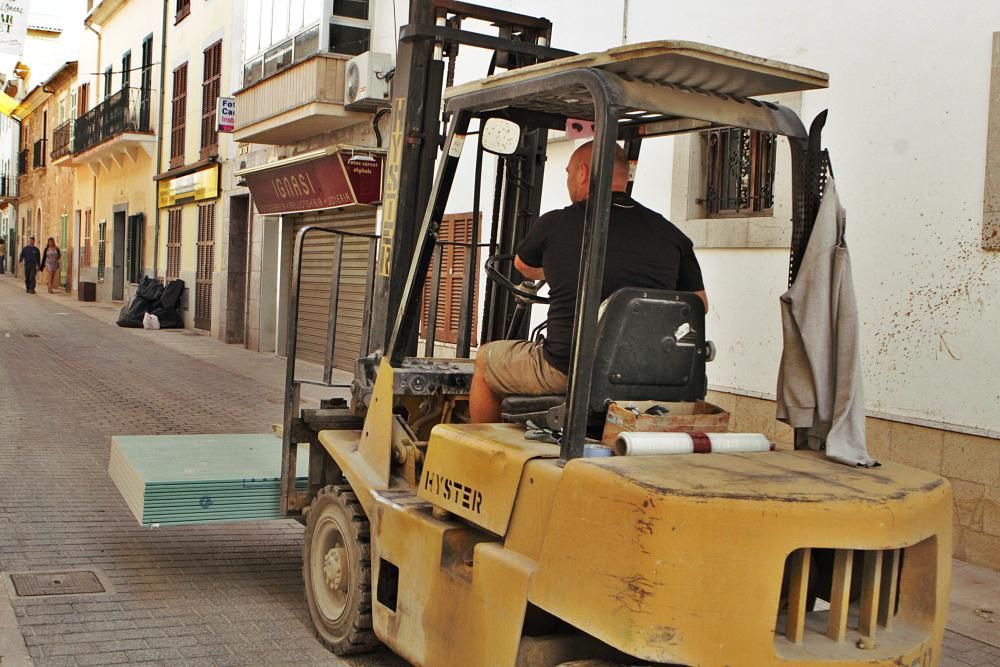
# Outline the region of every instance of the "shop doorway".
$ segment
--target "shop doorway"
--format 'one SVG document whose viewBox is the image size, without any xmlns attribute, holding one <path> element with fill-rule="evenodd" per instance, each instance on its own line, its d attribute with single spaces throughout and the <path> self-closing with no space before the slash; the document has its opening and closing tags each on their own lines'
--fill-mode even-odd
<svg viewBox="0 0 1000 667">
<path fill-rule="evenodd" d="M 366 320 L 371 314 L 365 310 L 370 289 L 371 257 L 369 239 L 364 237 L 338 237 L 328 234 L 314 233 L 306 237 L 303 252 L 297 332 L 297 358 L 324 365 L 329 354 L 332 368 L 352 371 L 363 348 L 363 334 L 367 331 Z M 369 209 L 347 212 L 325 212 L 287 216 L 293 224 L 292 240 L 305 225 L 319 225 L 357 234 L 374 235 L 376 227 L 375 218 Z"/>
<path fill-rule="evenodd" d="M 112 300 L 119 301 L 124 299 L 125 260 L 126 218 L 126 210 L 116 210 L 113 214 L 112 288 Z"/>
</svg>

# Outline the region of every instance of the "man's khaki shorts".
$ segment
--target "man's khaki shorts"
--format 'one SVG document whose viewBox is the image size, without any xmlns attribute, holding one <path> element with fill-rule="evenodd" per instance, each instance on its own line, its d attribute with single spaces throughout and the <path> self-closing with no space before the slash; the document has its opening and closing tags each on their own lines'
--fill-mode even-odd
<svg viewBox="0 0 1000 667">
<path fill-rule="evenodd" d="M 522 395 L 538 395 L 561 394 L 565 392 L 567 387 L 567 376 L 544 360 L 542 345 L 530 341 L 518 340 L 503 340 L 489 343 L 481 347 L 476 357 L 483 359 L 485 371 L 485 379 L 490 388 L 499 396 Z"/>
</svg>

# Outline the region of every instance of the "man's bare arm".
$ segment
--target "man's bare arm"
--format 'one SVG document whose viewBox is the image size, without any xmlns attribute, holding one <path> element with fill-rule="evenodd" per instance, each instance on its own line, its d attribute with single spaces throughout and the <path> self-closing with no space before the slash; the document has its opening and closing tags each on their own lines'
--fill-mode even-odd
<svg viewBox="0 0 1000 667">
<path fill-rule="evenodd" d="M 706 314 L 709 312 L 709 305 L 706 292 L 705 290 L 700 290 L 693 293 L 698 296 L 702 301 L 704 305 L 704 310 Z"/>
<path fill-rule="evenodd" d="M 523 262 L 519 256 L 515 255 L 514 262 L 514 267 L 525 277 L 530 280 L 544 280 L 545 277 L 543 268 L 539 267 L 533 267 Z"/>
</svg>

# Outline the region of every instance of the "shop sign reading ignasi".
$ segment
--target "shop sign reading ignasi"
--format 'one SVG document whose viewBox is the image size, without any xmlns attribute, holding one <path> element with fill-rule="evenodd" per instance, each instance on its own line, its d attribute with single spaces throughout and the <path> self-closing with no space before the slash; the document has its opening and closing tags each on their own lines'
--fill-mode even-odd
<svg viewBox="0 0 1000 667">
<path fill-rule="evenodd" d="M 253 197 L 255 207 L 260 214 L 288 213 L 339 207 L 355 204 L 371 204 L 380 201 L 382 157 L 377 155 L 351 161 L 351 153 L 338 153 L 307 161 L 268 169 L 244 175 Z"/>
<path fill-rule="evenodd" d="M 219 165 L 216 164 L 204 169 L 188 174 L 170 179 L 160 181 L 158 185 L 158 207 L 160 208 L 218 197 L 219 191 Z"/>
</svg>

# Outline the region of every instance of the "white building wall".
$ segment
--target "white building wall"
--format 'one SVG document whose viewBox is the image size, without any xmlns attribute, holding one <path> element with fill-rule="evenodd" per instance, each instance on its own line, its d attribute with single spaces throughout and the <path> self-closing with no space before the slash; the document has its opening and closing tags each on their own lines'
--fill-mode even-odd
<svg viewBox="0 0 1000 667">
<path fill-rule="evenodd" d="M 220 97 L 230 97 L 242 84 L 245 4 L 243 0 L 212 0 L 207 2 L 193 3 L 190 15 L 175 24 L 173 13 L 169 14 L 166 43 L 165 115 L 158 171 L 162 173 L 170 168 L 172 119 L 170 115 L 174 70 L 186 62 L 187 74 L 184 155 L 183 165 L 190 165 L 201 160 L 204 66 L 204 51 L 221 40 L 222 65 Z M 236 157 L 237 147 L 230 133 L 220 132 L 218 136 L 218 160 L 221 164 L 219 198 L 187 204 L 183 208 L 181 265 L 180 278 L 186 282 L 187 307 L 182 313 L 186 328 L 194 326 L 198 225 L 198 205 L 215 203 L 215 233 L 210 328 L 215 335 L 222 337 L 229 297 L 227 291 L 230 218 L 230 195 L 244 193 L 235 187 L 231 159 Z M 168 218 L 167 209 L 161 209 L 156 212 L 159 217 L 159 274 L 164 273 L 166 268 Z"/>
<path fill-rule="evenodd" d="M 1000 432 L 999 352 L 985 342 L 1000 324 L 1000 255 L 980 249 L 992 32 L 1000 27 L 1000 4 L 963 2 L 961 11 L 943 11 L 940 3 L 891 1 L 877 4 L 850 2 L 816 11 L 814 6 L 783 0 L 770 2 L 630 3 L 629 33 L 636 41 L 668 37 L 702 41 L 827 71 L 831 78 L 830 90 L 803 94 L 802 115 L 807 124 L 821 109 L 831 109 L 823 141 L 830 150 L 843 202 L 848 210 L 848 234 L 861 313 L 868 409 L 877 413 Z M 780 349 L 777 296 L 784 286 L 785 253 L 772 250 L 701 250 L 713 304 L 710 335 L 727 343 L 709 374 L 712 384 L 771 395 Z"/>
<path fill-rule="evenodd" d="M 946 11 L 939 2 L 892 0 L 874 5 L 857 1 L 821 6 L 789 0 L 741 2 L 725 0 L 701 3 L 630 0 L 627 26 L 628 42 L 664 39 L 699 41 L 830 72 L 831 88 L 802 94 L 801 114 L 806 124 L 822 109 L 831 109 L 823 143 L 830 149 L 843 202 L 848 210 L 848 234 L 861 313 L 867 407 L 874 414 L 961 430 L 1000 432 L 1000 353 L 991 342 L 1000 326 L 1000 255 L 980 249 L 992 33 L 1000 28 L 1000 4 L 964 1 Z M 698 250 L 710 295 L 709 336 L 719 344 L 719 358 L 708 368 L 711 385 L 736 392 L 773 397 L 781 345 L 778 297 L 786 288 L 788 252 L 781 248 L 742 249 L 702 248 Z M 525 1 L 496 2 L 496 7 L 527 13 L 543 13 L 554 22 L 553 46 L 580 51 L 596 51 L 622 44 L 623 4 L 579 1 L 538 4 Z M 674 141 L 658 140 L 644 145 L 635 192 L 640 201 L 670 215 Z M 566 205 L 563 166 L 570 147 L 552 147 L 542 210 Z M 472 57 L 460 64 L 458 82 L 483 75 Z"/>
</svg>

